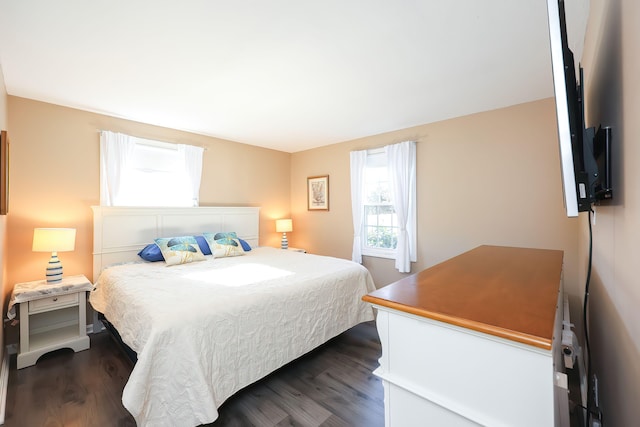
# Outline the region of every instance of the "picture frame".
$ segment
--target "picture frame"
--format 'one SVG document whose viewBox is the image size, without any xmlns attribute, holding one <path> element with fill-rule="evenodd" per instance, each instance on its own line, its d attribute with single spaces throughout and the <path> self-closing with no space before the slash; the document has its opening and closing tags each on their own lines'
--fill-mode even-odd
<svg viewBox="0 0 640 427">
<path fill-rule="evenodd" d="M 307 190 L 308 194 L 307 198 L 309 211 L 329 211 L 329 175 L 324 175 L 320 176 L 307 177 Z"/>
<path fill-rule="evenodd" d="M 9 202 L 9 142 L 7 132 L 3 129 L 0 133 L 0 215 L 7 215 Z"/>
</svg>

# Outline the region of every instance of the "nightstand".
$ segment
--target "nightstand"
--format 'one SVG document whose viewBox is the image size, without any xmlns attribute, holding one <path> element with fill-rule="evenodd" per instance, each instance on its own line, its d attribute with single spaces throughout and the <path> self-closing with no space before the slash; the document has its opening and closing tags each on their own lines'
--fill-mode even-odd
<svg viewBox="0 0 640 427">
<path fill-rule="evenodd" d="M 304 253 L 308 252 L 305 249 L 289 247 L 287 250 L 294 252 L 299 252 Z"/>
<path fill-rule="evenodd" d="M 15 317 L 15 303 L 20 305 L 20 343 L 17 358 L 17 369 L 34 365 L 40 356 L 51 351 L 63 348 L 71 348 L 76 352 L 88 349 L 90 345 L 90 340 L 86 333 L 86 292 L 93 289 L 91 282 L 83 275 L 64 277 L 60 283 L 54 284 L 47 284 L 45 280 L 20 283 L 16 284 L 12 293 L 7 316 L 11 319 Z"/>
</svg>

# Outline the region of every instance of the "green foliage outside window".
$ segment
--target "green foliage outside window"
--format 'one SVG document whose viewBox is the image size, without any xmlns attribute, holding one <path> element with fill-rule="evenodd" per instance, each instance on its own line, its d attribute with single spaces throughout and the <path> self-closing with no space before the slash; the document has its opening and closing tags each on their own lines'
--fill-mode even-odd
<svg viewBox="0 0 640 427">
<path fill-rule="evenodd" d="M 397 228 L 393 227 L 367 227 L 367 246 L 372 247 L 386 249 L 395 249 L 397 246 Z"/>
<path fill-rule="evenodd" d="M 377 249 L 396 249 L 398 229 L 396 214 L 391 202 L 388 176 L 386 166 L 366 168 L 365 189 L 364 216 L 363 220 L 365 229 L 366 247 Z"/>
</svg>

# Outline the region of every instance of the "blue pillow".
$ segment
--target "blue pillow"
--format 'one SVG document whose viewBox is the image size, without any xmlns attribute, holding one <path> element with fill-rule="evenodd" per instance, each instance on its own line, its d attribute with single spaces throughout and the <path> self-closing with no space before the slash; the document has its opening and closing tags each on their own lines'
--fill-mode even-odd
<svg viewBox="0 0 640 427">
<path fill-rule="evenodd" d="M 138 254 L 141 258 L 147 261 L 154 262 L 160 261 L 164 261 L 164 258 L 160 249 L 155 243 L 151 243 L 144 247 Z"/>
<path fill-rule="evenodd" d="M 205 255 L 211 255 L 212 253 L 210 248 L 206 240 L 203 236 L 195 236 L 197 242 L 200 248 L 201 252 Z"/>
<path fill-rule="evenodd" d="M 251 246 L 245 240 L 238 238 L 239 241 L 241 245 L 245 252 L 251 251 Z"/>
</svg>

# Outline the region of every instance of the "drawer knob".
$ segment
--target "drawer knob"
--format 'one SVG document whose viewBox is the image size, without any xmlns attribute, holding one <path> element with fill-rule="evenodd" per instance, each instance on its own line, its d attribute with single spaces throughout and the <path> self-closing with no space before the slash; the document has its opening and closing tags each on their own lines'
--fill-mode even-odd
<svg viewBox="0 0 640 427">
<path fill-rule="evenodd" d="M 54 297 L 53 300 L 55 303 L 58 299 L 58 297 Z"/>
</svg>

